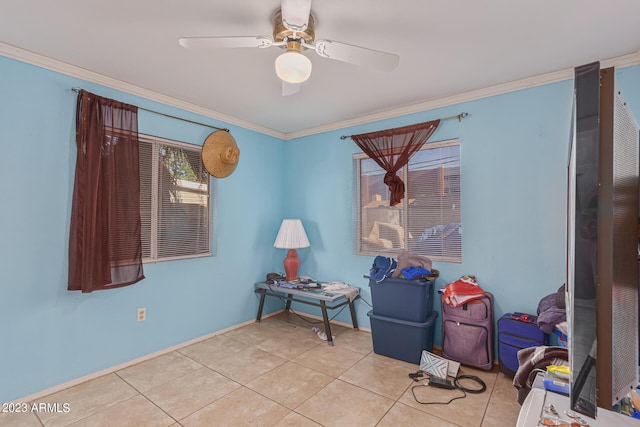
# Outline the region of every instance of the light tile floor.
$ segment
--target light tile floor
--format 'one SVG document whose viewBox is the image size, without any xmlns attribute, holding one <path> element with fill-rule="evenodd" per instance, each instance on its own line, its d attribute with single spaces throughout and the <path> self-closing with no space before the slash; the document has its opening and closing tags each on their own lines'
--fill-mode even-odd
<svg viewBox="0 0 640 427">
<path fill-rule="evenodd" d="M 283 313 L 257 323 L 251 324 L 51 395 L 37 402 L 69 404 L 70 412 L 52 413 L 0 414 L 0 426 L 170 426 L 174 427 L 219 426 L 382 426 L 458 426 L 465 427 L 514 426 L 520 409 L 511 380 L 496 370 L 489 372 L 462 366 L 461 373 L 480 376 L 487 385 L 487 392 L 470 395 L 447 405 L 418 403 L 416 398 L 424 402 L 444 402 L 460 394 L 459 390 L 447 390 L 423 387 L 411 388 L 419 384 L 409 378 L 407 374 L 419 370 L 417 365 L 374 354 L 370 334 L 336 325 L 333 329 L 335 346 L 330 347 L 311 330 L 312 326 L 321 326 L 313 318 L 309 324 L 293 314 Z"/>
</svg>

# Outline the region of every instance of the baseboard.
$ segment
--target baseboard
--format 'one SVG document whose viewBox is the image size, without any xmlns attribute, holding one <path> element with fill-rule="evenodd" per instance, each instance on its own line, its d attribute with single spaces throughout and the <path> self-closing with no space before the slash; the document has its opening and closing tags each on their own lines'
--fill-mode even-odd
<svg viewBox="0 0 640 427">
<path fill-rule="evenodd" d="M 239 324 L 184 342 L 174 346 L 163 349 L 117 365 L 68 381 L 24 397 L 15 400 L 10 403 L 16 403 L 29 402 L 37 400 L 63 390 L 80 384 L 109 374 L 151 359 L 191 345 L 199 342 L 228 332 L 250 324 L 255 322 L 255 320 L 249 320 Z M 263 319 L 271 317 L 281 313 L 285 310 L 283 309 L 262 316 Z"/>
</svg>

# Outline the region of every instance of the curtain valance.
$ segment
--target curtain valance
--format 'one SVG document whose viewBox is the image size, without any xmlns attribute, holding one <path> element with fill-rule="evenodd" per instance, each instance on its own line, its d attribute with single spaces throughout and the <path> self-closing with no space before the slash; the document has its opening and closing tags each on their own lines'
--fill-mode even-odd
<svg viewBox="0 0 640 427">
<path fill-rule="evenodd" d="M 372 159 L 383 169 L 387 172 L 384 178 L 384 182 L 389 188 L 391 193 L 390 206 L 398 205 L 404 196 L 405 186 L 401 178 L 397 175 L 397 171 L 406 165 L 412 156 L 428 140 L 438 127 L 440 119 L 433 121 L 358 135 L 351 135 L 351 139 Z"/>
</svg>

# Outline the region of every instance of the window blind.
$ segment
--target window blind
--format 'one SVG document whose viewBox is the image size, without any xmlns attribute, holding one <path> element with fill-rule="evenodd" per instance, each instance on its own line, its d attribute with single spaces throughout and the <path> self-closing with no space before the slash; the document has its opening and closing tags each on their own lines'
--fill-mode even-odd
<svg viewBox="0 0 640 427">
<path fill-rule="evenodd" d="M 202 165 L 200 154 L 201 147 L 158 138 L 140 135 L 141 211 L 143 260 L 154 261 L 211 255 L 210 208 L 210 177 Z"/>
<path fill-rule="evenodd" d="M 373 161 L 364 155 L 355 155 L 358 198 L 354 204 L 357 208 L 354 216 L 356 235 L 356 253 L 370 255 L 387 254 L 392 256 L 404 250 L 427 256 L 433 260 L 461 262 L 462 254 L 462 232 L 460 198 L 460 148 L 457 140 L 446 141 L 426 144 L 414 154 L 405 168 L 398 172 L 405 183 L 405 196 L 401 204 L 389 207 L 390 193 L 383 181 L 386 172 Z"/>
</svg>

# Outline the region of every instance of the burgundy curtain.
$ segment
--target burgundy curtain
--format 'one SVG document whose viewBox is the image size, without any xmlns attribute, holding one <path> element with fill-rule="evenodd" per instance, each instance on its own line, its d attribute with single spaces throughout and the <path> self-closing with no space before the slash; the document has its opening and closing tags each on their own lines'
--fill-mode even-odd
<svg viewBox="0 0 640 427">
<path fill-rule="evenodd" d="M 428 140 L 438 127 L 440 120 L 433 121 L 359 135 L 352 135 L 351 139 L 372 159 L 383 169 L 387 172 L 384 178 L 384 182 L 389 188 L 391 193 L 390 206 L 396 205 L 403 199 L 405 189 L 404 182 L 396 173 L 407 164 L 414 153 Z"/>
<path fill-rule="evenodd" d="M 68 290 L 80 290 L 84 293 L 134 284 L 144 278 L 142 265 L 141 226 L 139 200 L 140 187 L 139 170 L 139 148 L 137 122 L 137 107 L 114 101 L 82 90 L 78 93 L 76 116 L 76 137 L 77 155 L 71 217 L 69 252 L 69 273 Z"/>
</svg>

